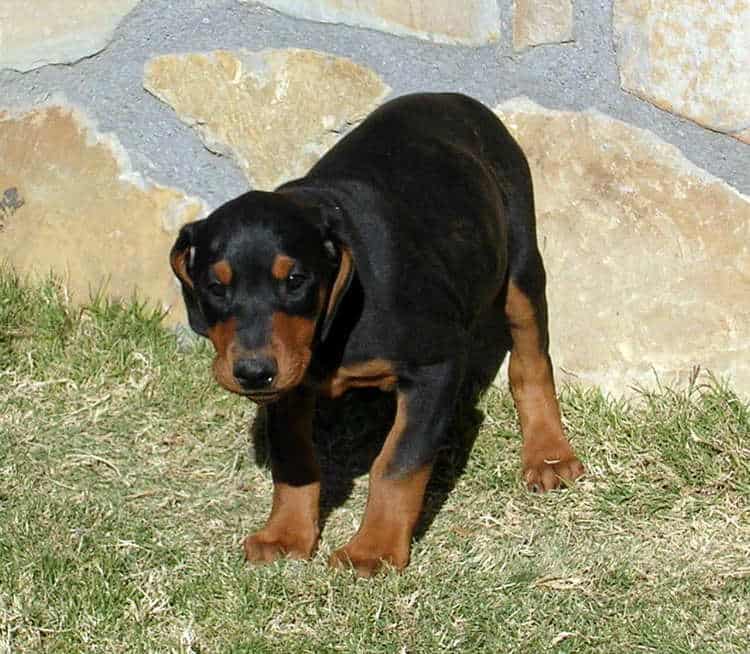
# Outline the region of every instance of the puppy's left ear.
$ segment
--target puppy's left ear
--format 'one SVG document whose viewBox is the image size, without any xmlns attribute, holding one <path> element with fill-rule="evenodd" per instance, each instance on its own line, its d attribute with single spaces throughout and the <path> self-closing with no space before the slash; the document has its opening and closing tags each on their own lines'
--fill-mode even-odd
<svg viewBox="0 0 750 654">
<path fill-rule="evenodd" d="M 208 326 L 198 301 L 191 272 L 195 251 L 194 243 L 196 228 L 196 223 L 189 223 L 183 226 L 170 253 L 170 264 L 181 284 L 183 297 L 186 307 L 190 326 L 197 333 L 203 336 L 207 335 Z"/>
<path fill-rule="evenodd" d="M 351 283 L 354 273 L 354 264 L 351 249 L 347 246 L 343 244 L 335 244 L 331 241 L 326 241 L 326 248 L 338 252 L 339 256 L 338 272 L 329 292 L 328 298 L 321 331 L 321 340 L 325 340 L 331 328 L 334 318 L 342 300 Z"/>
</svg>

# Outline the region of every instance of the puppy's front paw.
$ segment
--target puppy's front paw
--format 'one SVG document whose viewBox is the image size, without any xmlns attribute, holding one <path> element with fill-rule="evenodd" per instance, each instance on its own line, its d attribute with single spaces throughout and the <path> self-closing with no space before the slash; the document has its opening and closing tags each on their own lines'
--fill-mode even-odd
<svg viewBox="0 0 750 654">
<path fill-rule="evenodd" d="M 297 534 L 282 533 L 268 529 L 264 529 L 245 538 L 243 545 L 246 560 L 252 563 L 265 563 L 272 562 L 281 558 L 302 559 L 307 559 L 311 558 L 317 543 L 317 535 L 311 535 L 301 536 Z"/>
<path fill-rule="evenodd" d="M 384 563 L 398 570 L 403 570 L 409 562 L 409 553 L 408 548 L 378 546 L 374 543 L 367 543 L 355 537 L 350 543 L 334 552 L 329 559 L 329 565 L 335 568 L 354 569 L 360 577 L 371 577 L 383 568 Z"/>
</svg>

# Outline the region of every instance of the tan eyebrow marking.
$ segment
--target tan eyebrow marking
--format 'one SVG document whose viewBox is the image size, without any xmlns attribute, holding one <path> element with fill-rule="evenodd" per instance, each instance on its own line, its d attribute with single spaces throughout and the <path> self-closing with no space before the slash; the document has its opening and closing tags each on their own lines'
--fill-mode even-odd
<svg viewBox="0 0 750 654">
<path fill-rule="evenodd" d="M 213 270 L 218 281 L 224 285 L 228 285 L 232 282 L 233 273 L 232 269 L 228 261 L 222 260 L 213 265 Z"/>
<path fill-rule="evenodd" d="M 285 255 L 278 254 L 275 258 L 271 270 L 273 277 L 279 280 L 286 279 L 295 264 L 295 260 Z"/>
</svg>

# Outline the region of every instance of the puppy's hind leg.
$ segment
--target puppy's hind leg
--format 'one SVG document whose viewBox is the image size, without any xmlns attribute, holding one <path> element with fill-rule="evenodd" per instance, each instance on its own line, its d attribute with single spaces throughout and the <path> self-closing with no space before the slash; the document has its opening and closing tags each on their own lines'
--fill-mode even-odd
<svg viewBox="0 0 750 654">
<path fill-rule="evenodd" d="M 508 286 L 505 310 L 511 334 L 512 342 L 509 369 L 510 387 L 518 413 L 523 437 L 522 459 L 524 478 L 529 489 L 536 492 L 541 492 L 558 487 L 562 481 L 571 481 L 583 474 L 583 467 L 576 457 L 563 431 L 559 406 L 556 396 L 551 362 L 548 352 L 548 340 L 546 318 L 546 302 L 543 294 L 531 298 L 510 279 Z"/>
<path fill-rule="evenodd" d="M 522 463 L 524 477 L 528 488 L 533 491 L 542 492 L 559 486 L 561 482 L 574 480 L 583 474 L 584 468 L 575 455 L 564 433 L 558 401 L 556 397 L 552 366 L 549 354 L 548 315 L 545 291 L 546 277 L 542 259 L 537 244 L 533 195 L 531 176 L 525 158 L 519 148 L 516 152 L 515 165 L 509 168 L 505 176 L 499 172 L 508 219 L 508 246 L 509 264 L 504 309 L 512 343 L 509 367 L 510 386 L 518 413 L 523 437 Z"/>
</svg>

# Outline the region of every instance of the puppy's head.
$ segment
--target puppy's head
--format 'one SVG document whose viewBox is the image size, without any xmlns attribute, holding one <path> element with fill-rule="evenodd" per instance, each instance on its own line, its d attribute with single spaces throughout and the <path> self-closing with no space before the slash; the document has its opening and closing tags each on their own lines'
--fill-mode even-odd
<svg viewBox="0 0 750 654">
<path fill-rule="evenodd" d="M 336 241 L 318 207 L 301 205 L 282 193 L 250 192 L 225 204 L 205 219 L 184 226 L 170 254 L 171 265 L 181 283 L 190 324 L 194 331 L 211 339 L 216 351 L 213 369 L 217 381 L 228 390 L 245 395 L 259 402 L 272 401 L 301 382 L 308 368 L 316 340 L 325 337 L 340 301 L 351 280 L 353 269 L 350 250 Z"/>
</svg>

